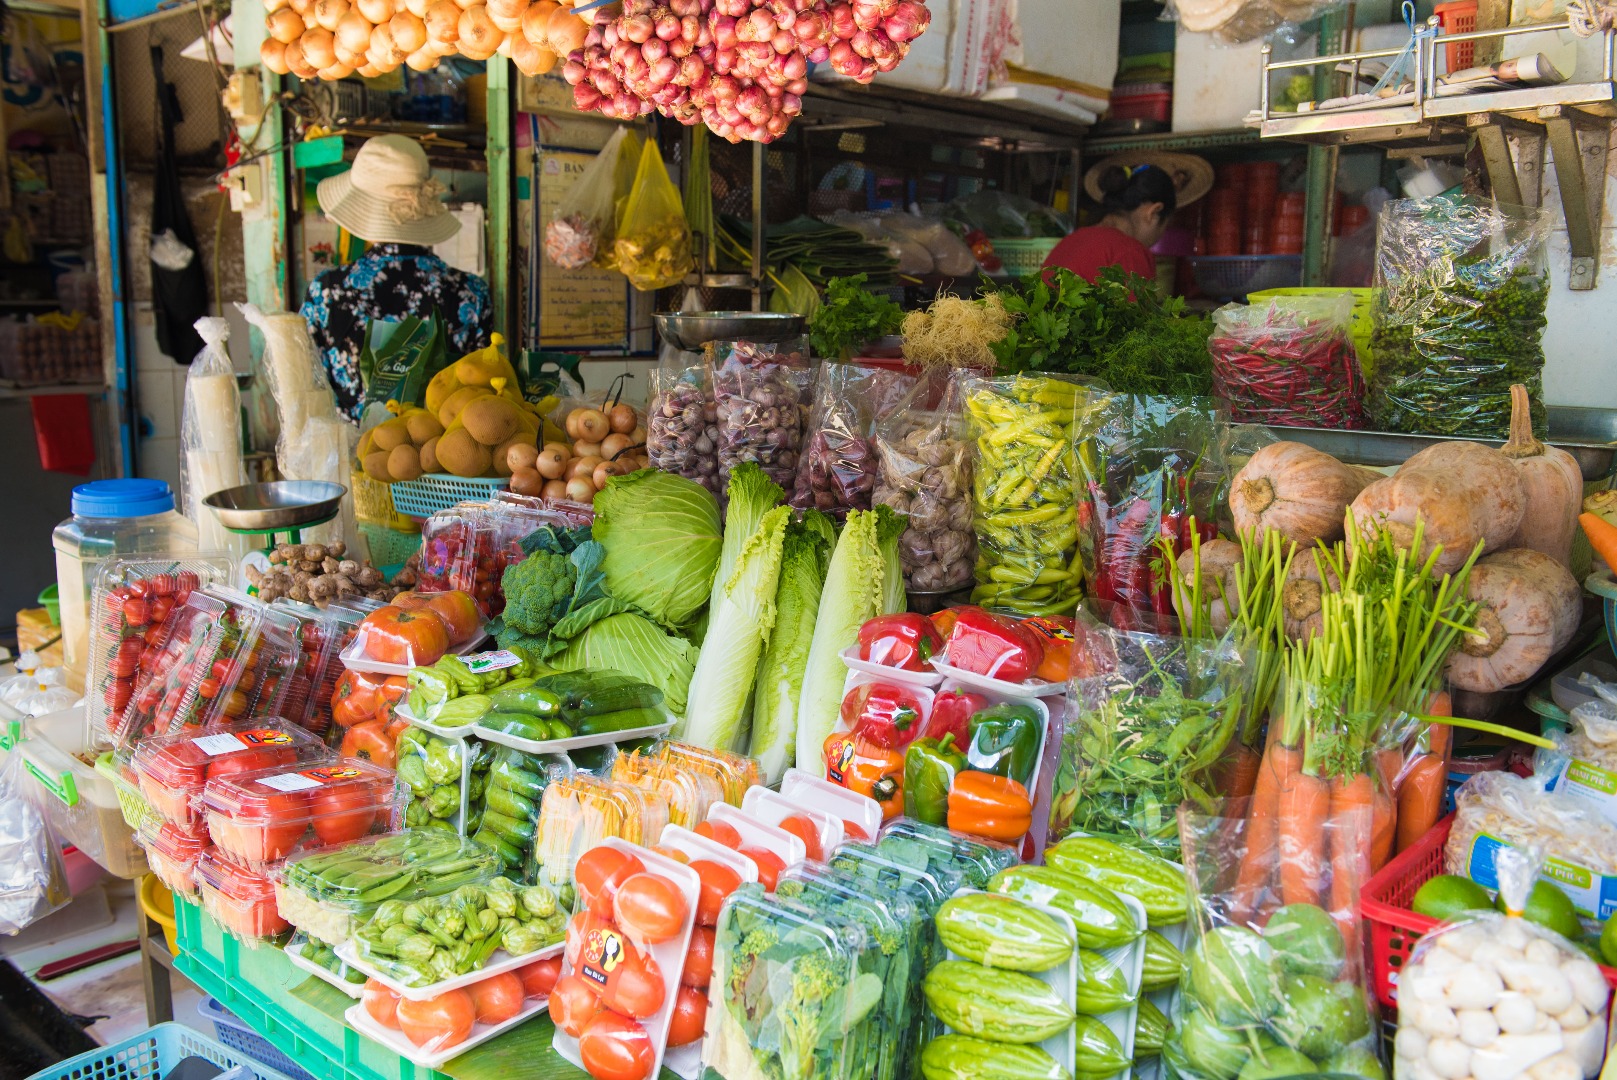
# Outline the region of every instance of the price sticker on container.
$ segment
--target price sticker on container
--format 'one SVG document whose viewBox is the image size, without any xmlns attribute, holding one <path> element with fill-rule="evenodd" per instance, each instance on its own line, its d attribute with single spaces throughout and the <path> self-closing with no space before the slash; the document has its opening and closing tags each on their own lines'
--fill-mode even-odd
<svg viewBox="0 0 1617 1080">
<path fill-rule="evenodd" d="M 483 674 L 517 666 L 522 663 L 522 658 L 508 650 L 494 650 L 457 657 L 474 674 Z"/>
</svg>

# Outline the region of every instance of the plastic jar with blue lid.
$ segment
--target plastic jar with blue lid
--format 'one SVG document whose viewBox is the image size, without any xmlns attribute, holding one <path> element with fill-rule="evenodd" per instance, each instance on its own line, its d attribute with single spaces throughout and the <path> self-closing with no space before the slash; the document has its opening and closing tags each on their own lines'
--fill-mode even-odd
<svg viewBox="0 0 1617 1080">
<path fill-rule="evenodd" d="M 73 488 L 71 517 L 57 526 L 52 537 L 56 555 L 64 662 L 71 687 L 82 689 L 88 662 L 88 610 L 97 572 L 106 559 L 132 555 L 172 553 L 179 557 L 197 551 L 198 531 L 193 523 L 175 510 L 175 497 L 167 481 L 133 478 L 93 481 Z"/>
</svg>

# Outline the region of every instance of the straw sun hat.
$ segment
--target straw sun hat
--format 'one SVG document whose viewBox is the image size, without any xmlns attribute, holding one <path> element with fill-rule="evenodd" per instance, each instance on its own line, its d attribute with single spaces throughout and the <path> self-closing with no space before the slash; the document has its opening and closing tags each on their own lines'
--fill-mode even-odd
<svg viewBox="0 0 1617 1080">
<path fill-rule="evenodd" d="M 440 198 L 445 186 L 431 179 L 427 157 L 417 141 L 403 135 L 383 135 L 370 138 L 360 148 L 349 171 L 322 180 L 317 187 L 318 201 L 326 216 L 351 233 L 370 243 L 395 243 L 432 246 L 451 238 L 460 228 L 459 220 L 448 212 Z"/>
</svg>

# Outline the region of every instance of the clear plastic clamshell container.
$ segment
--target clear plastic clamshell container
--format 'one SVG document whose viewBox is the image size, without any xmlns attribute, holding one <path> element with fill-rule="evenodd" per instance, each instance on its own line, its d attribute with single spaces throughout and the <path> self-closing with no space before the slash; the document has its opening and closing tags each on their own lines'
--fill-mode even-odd
<svg viewBox="0 0 1617 1080">
<path fill-rule="evenodd" d="M 170 822 L 152 822 L 143 824 L 137 835 L 139 844 L 145 850 L 150 872 L 172 891 L 192 900 L 197 897 L 198 887 L 195 871 L 197 863 L 203 853 L 211 849 L 211 841 L 204 831 L 192 832 Z"/>
<path fill-rule="evenodd" d="M 705 819 L 711 806 L 724 800 L 724 790 L 714 772 L 689 767 L 672 755 L 648 755 L 635 751 L 628 753 L 619 753 L 613 760 L 611 774 L 613 780 L 640 787 L 663 799 L 668 805 L 670 823 L 688 828 Z"/>
<path fill-rule="evenodd" d="M 848 1046 L 855 1075 L 876 1080 L 905 1080 L 912 1075 L 912 1060 L 917 1051 L 924 1005 L 919 988 L 927 959 L 928 920 L 912 899 L 901 894 L 874 896 L 860 881 L 825 866 L 806 863 L 788 869 L 781 876 L 775 895 L 810 908 L 829 923 L 838 920 L 859 928 L 868 944 L 859 954 L 859 972 L 876 976 L 884 986 L 905 986 L 906 994 L 885 994 L 859 1028 L 851 1031 Z"/>
<path fill-rule="evenodd" d="M 482 812 L 487 775 L 496 752 L 493 745 L 465 734 L 446 734 L 412 722 L 397 736 L 395 769 L 411 796 L 404 815 L 407 827 L 439 827 L 463 836 L 476 832 Z"/>
<path fill-rule="evenodd" d="M 414 829 L 357 840 L 352 843 L 305 852 L 288 859 L 274 874 L 278 910 L 285 919 L 318 940 L 333 946 L 345 943 L 356 929 L 385 900 L 396 899 L 404 902 L 451 893 L 462 885 L 487 883 L 500 873 L 500 862 L 491 849 L 442 829 Z"/>
<path fill-rule="evenodd" d="M 332 986 L 351 998 L 360 998 L 368 977 L 338 956 L 332 945 L 315 939 L 299 927 L 284 947 L 283 952 L 288 962 Z"/>
<path fill-rule="evenodd" d="M 662 740 L 643 754 L 665 760 L 683 770 L 711 773 L 721 786 L 723 801 L 733 806 L 740 806 L 747 790 L 763 783 L 762 771 L 757 758 L 718 749 L 706 749 L 673 740 Z"/>
<path fill-rule="evenodd" d="M 272 943 L 291 929 L 290 924 L 279 915 L 275 900 L 273 882 L 267 874 L 235 861 L 215 847 L 203 851 L 197 859 L 195 870 L 199 899 L 204 911 L 225 930 L 250 946 Z"/>
<path fill-rule="evenodd" d="M 362 760 L 332 757 L 327 759 L 209 779 L 202 796 L 207 826 L 215 844 L 227 855 L 256 870 L 265 869 L 302 848 L 347 843 L 368 835 L 395 831 L 402 818 L 406 794 L 395 773 Z"/>
<path fill-rule="evenodd" d="M 183 829 L 208 834 L 198 802 L 208 779 L 293 764 L 328 760 L 332 756 L 323 743 L 300 728 L 281 719 L 272 717 L 223 725 L 204 731 L 190 731 L 144 739 L 135 749 L 130 761 L 141 791 L 156 816 Z"/>
<path fill-rule="evenodd" d="M 338 654 L 351 638 L 351 632 L 345 635 L 344 621 L 357 628 L 360 616 L 356 613 L 335 608 L 329 611 L 283 598 L 273 602 L 269 609 L 273 615 L 291 620 L 300 649 L 296 662 L 286 677 L 286 686 L 278 714 L 319 737 L 324 737 L 330 726 L 330 697 L 342 668 Z"/>
<path fill-rule="evenodd" d="M 571 888 L 573 869 L 583 852 L 612 837 L 634 844 L 653 844 L 669 821 L 669 807 L 663 797 L 639 787 L 578 772 L 566 776 L 552 769 L 551 781 L 543 792 L 528 880 L 558 888 Z M 489 815 L 486 810 L 484 820 L 487 826 Z"/>
<path fill-rule="evenodd" d="M 738 888 L 724 905 L 717 925 L 702 1064 L 724 1076 L 811 1076 L 816 1080 L 867 1080 L 854 1067 L 854 1053 L 841 1023 L 868 1001 L 870 1010 L 881 997 L 880 981 L 859 972 L 859 956 L 866 945 L 864 935 L 849 926 L 819 917 L 811 908 L 765 895 L 758 884 Z M 790 1054 L 783 1057 L 777 1010 L 797 1007 L 790 989 L 802 979 L 825 988 L 825 998 L 816 1016 L 807 1017 L 797 1045 L 813 1047 L 813 1061 L 805 1062 Z M 781 940 L 793 943 L 787 954 L 776 956 L 771 950 Z"/>
<path fill-rule="evenodd" d="M 924 856 L 926 867 L 933 876 L 946 883 L 959 882 L 952 887 L 985 888 L 989 879 L 999 872 L 1020 862 L 1016 849 L 995 841 L 970 836 L 909 818 L 897 818 L 882 828 L 877 850 L 887 854 L 907 859 L 918 853 Z"/>
<path fill-rule="evenodd" d="M 193 589 L 225 583 L 233 570 L 229 557 L 178 553 L 106 560 L 96 575 L 88 613 L 86 698 L 88 745 L 100 749 L 111 749 L 123 713 L 132 699 L 142 672 L 151 670 L 166 638 L 163 628 L 174 608 L 184 605 Z"/>
<path fill-rule="evenodd" d="M 161 651 L 137 687 L 115 735 L 116 744 L 127 750 L 143 738 L 201 726 L 210 719 L 245 718 L 246 697 L 232 698 L 244 665 L 237 662 L 248 656 L 256 645 L 264 607 L 252 598 L 221 586 L 192 591 L 184 605 L 177 606 L 170 614 Z"/>
<path fill-rule="evenodd" d="M 573 767 L 566 757 L 558 755 L 534 755 L 511 747 L 496 747 L 484 783 L 478 823 L 475 830 L 467 829 L 473 838 L 494 852 L 500 861 L 502 873 L 520 878 L 533 870 L 535 841 L 542 797 L 549 783 L 570 773 Z"/>
</svg>

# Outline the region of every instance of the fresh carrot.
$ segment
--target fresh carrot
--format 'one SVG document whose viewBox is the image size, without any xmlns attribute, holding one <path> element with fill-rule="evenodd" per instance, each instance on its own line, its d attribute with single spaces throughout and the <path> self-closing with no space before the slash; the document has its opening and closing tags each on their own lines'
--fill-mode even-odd
<svg viewBox="0 0 1617 1080">
<path fill-rule="evenodd" d="M 1364 827 L 1373 821 L 1377 792 L 1375 780 L 1368 773 L 1360 773 L 1349 778 L 1338 777 L 1331 781 L 1329 807 L 1330 835 L 1330 882 L 1328 907 L 1343 933 L 1349 948 L 1348 955 L 1355 955 L 1358 937 L 1356 898 L 1357 888 L 1368 878 L 1373 834 L 1368 845 Z"/>
<path fill-rule="evenodd" d="M 1376 783 L 1372 803 L 1372 822 L 1370 848 L 1370 874 L 1379 871 L 1393 856 L 1395 847 L 1397 819 L 1397 804 L 1384 786 Z"/>
<path fill-rule="evenodd" d="M 1227 749 L 1219 762 L 1214 779 L 1219 791 L 1227 798 L 1245 798 L 1253 794 L 1262 763 L 1262 756 L 1250 746 L 1237 742 Z"/>
<path fill-rule="evenodd" d="M 1325 827 L 1331 808 L 1329 784 L 1319 777 L 1299 768 L 1280 792 L 1278 802 L 1281 903 L 1286 904 L 1301 903 L 1318 904 L 1325 875 L 1326 846 Z"/>
<path fill-rule="evenodd" d="M 1427 753 L 1417 758 L 1407 771 L 1399 792 L 1396 833 L 1396 851 L 1401 853 L 1412 846 L 1435 825 L 1441 816 L 1447 785 L 1447 765 L 1446 758 Z"/>
<path fill-rule="evenodd" d="M 1593 549 L 1613 572 L 1617 574 L 1617 527 L 1594 514 L 1585 512 L 1579 515 L 1578 519 Z"/>
<path fill-rule="evenodd" d="M 1235 889 L 1234 921 L 1241 925 L 1250 920 L 1263 903 L 1263 895 L 1276 865 L 1279 836 L 1279 795 L 1299 769 L 1302 756 L 1299 750 L 1285 746 L 1277 739 L 1272 739 L 1257 770 L 1245 829 L 1245 848 Z"/>
</svg>

